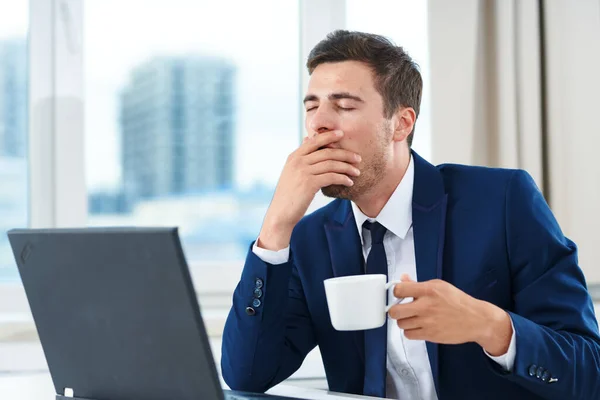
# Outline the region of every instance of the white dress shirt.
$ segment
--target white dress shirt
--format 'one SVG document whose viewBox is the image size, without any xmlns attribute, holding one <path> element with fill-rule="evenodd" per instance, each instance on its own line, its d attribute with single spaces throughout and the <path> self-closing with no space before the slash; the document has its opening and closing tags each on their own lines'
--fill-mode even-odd
<svg viewBox="0 0 600 400">
<path fill-rule="evenodd" d="M 366 220 L 377 221 L 388 229 L 383 239 L 388 267 L 388 281 L 400 280 L 402 274 L 407 274 L 417 282 L 417 276 L 412 219 L 412 201 L 414 178 L 414 165 L 411 158 L 406 174 L 376 219 L 369 218 L 361 212 L 356 204 L 351 203 L 357 228 L 361 238 L 364 259 L 366 260 L 371 248 L 370 230 L 363 229 L 363 224 Z M 392 319 L 387 325 L 387 360 L 386 397 L 394 399 L 437 400 L 433 377 L 424 340 L 408 340 Z M 272 251 L 260 248 L 255 244 L 252 251 L 262 260 L 271 264 L 282 264 L 289 260 L 289 247 L 279 251 Z M 485 353 L 506 370 L 512 370 L 516 353 L 514 326 L 513 333 L 507 354 L 497 357 Z M 391 289 L 387 303 L 395 301 Z"/>
</svg>

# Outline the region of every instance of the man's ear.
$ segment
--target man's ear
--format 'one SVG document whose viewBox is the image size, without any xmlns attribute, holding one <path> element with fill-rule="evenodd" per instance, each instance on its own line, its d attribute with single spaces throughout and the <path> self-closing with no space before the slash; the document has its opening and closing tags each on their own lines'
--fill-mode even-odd
<svg viewBox="0 0 600 400">
<path fill-rule="evenodd" d="M 416 113 L 412 107 L 399 107 L 398 111 L 394 115 L 394 133 L 393 137 L 394 141 L 404 141 L 412 131 L 414 127 L 416 120 Z"/>
</svg>

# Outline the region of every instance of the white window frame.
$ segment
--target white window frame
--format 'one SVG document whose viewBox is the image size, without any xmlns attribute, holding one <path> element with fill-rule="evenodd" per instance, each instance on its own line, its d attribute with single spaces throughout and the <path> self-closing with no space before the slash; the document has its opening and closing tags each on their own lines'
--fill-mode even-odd
<svg viewBox="0 0 600 400">
<path fill-rule="evenodd" d="M 84 128 L 83 48 L 82 27 L 83 8 L 81 0 L 30 0 L 29 55 L 30 81 L 29 110 L 29 169 L 30 227 L 35 228 L 80 227 L 86 225 L 87 213 L 87 198 L 85 177 Z"/>
<path fill-rule="evenodd" d="M 83 142 L 83 115 L 82 16 L 82 0 L 29 0 L 29 52 L 28 56 L 29 74 L 29 96 L 28 111 L 29 119 L 28 162 L 29 184 L 28 190 L 29 206 L 29 227 L 36 228 L 71 227 L 85 226 L 87 214 L 87 198 L 85 180 Z M 0 285 L 0 313 L 10 314 L 30 313 L 21 283 Z"/>
<path fill-rule="evenodd" d="M 83 15 L 84 0 L 30 0 L 29 51 L 29 227 L 37 228 L 87 227 L 87 190 L 85 168 L 85 154 L 83 54 L 85 44 L 83 38 Z M 345 0 L 299 0 L 300 62 L 298 72 L 300 76 L 301 94 L 306 90 L 308 79 L 305 63 L 311 48 L 329 32 L 345 27 Z M 233 289 L 239 278 L 243 264 L 243 259 L 236 263 L 228 263 L 213 269 L 219 273 L 218 279 L 195 279 L 195 285 L 202 303 L 212 307 L 228 307 Z M 0 313 L 28 313 L 29 309 L 22 284 L 0 284 Z M 303 118 L 300 118 L 300 141 L 304 131 Z M 190 265 L 194 276 L 194 270 L 207 270 L 197 265 Z M 298 103 L 303 117 L 304 110 L 299 98 Z"/>
</svg>

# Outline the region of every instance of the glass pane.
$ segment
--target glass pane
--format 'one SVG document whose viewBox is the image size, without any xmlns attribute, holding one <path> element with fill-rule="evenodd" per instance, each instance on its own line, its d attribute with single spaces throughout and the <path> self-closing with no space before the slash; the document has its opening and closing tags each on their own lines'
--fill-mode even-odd
<svg viewBox="0 0 600 400">
<path fill-rule="evenodd" d="M 193 266 L 235 265 L 239 272 L 250 242 L 256 238 L 286 156 L 297 147 L 300 139 L 300 113 L 299 6 L 297 1 L 209 1 L 87 0 L 84 8 L 86 169 L 89 195 L 89 225 L 179 226 L 188 260 Z"/>
<path fill-rule="evenodd" d="M 28 30 L 28 1 L 24 0 L 0 2 L 0 283 L 19 281 L 18 273 L 5 231 L 13 228 L 26 227 L 28 218 L 27 161 L 27 149 L 26 145 L 28 118 L 27 34 Z"/>
<path fill-rule="evenodd" d="M 412 148 L 426 159 L 431 160 L 431 135 L 429 95 L 428 91 L 429 83 L 429 66 L 427 24 L 427 0 L 372 0 L 368 1 L 358 0 L 346 0 L 346 17 L 347 29 L 368 32 L 382 35 L 388 37 L 397 45 L 402 46 L 420 67 L 424 86 L 422 97 L 420 114 L 417 120 Z"/>
</svg>

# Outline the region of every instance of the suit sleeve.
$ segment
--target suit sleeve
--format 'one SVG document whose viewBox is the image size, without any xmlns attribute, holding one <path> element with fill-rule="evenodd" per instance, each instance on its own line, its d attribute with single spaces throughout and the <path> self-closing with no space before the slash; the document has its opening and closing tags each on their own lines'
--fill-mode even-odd
<svg viewBox="0 0 600 400">
<path fill-rule="evenodd" d="M 525 171 L 516 171 L 507 187 L 506 206 L 506 225 L 507 247 L 512 279 L 513 309 L 510 313 L 516 336 L 516 354 L 513 371 L 501 371 L 497 365 L 492 365 L 496 372 L 517 383 L 534 393 L 546 399 L 600 399 L 600 338 L 592 300 L 587 290 L 584 276 L 578 265 L 577 246 L 564 236 L 552 213 L 532 178 Z"/>
<path fill-rule="evenodd" d="M 233 297 L 233 304 L 226 322 L 223 335 L 221 363 L 223 378 L 231 389 L 255 392 L 263 392 L 292 375 L 301 365 L 305 357 L 316 345 L 315 335 L 298 273 L 293 263 L 293 253 L 286 263 L 274 265 L 262 261 L 252 250 L 252 245 L 247 256 L 241 279 L 236 288 Z M 254 291 L 260 286 L 260 305 L 252 304 L 259 293 Z M 247 312 L 248 306 L 255 310 Z"/>
</svg>

